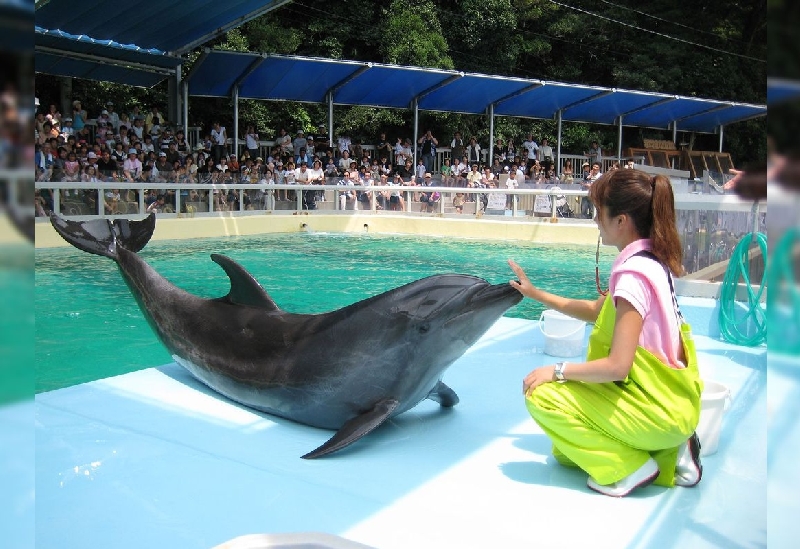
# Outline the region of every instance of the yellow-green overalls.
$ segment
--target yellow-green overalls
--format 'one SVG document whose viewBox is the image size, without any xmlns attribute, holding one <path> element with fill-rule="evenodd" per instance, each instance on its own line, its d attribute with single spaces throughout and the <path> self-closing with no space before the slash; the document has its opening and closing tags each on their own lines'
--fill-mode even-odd
<svg viewBox="0 0 800 549">
<path fill-rule="evenodd" d="M 553 442 L 553 456 L 563 465 L 580 467 L 601 485 L 614 483 L 635 472 L 652 456 L 661 471 L 654 484 L 673 487 L 679 446 L 695 431 L 699 419 L 702 382 L 699 377 L 695 346 L 688 323 L 682 322 L 680 331 L 687 364 L 686 368 L 679 369 L 671 368 L 641 346 L 637 347 L 632 367 L 626 379 L 618 382 L 586 383 L 576 381 L 546 383 L 539 386 L 526 398 L 526 405 L 531 415 Z M 610 294 L 605 301 L 589 339 L 587 360 L 607 357 L 610 351 L 616 315 L 613 299 Z"/>
</svg>

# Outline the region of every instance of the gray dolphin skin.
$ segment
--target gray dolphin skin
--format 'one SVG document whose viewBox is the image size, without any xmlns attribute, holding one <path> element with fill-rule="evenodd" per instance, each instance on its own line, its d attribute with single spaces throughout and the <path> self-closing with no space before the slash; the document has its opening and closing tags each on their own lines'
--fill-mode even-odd
<svg viewBox="0 0 800 549">
<path fill-rule="evenodd" d="M 223 268 L 232 284 L 228 295 L 215 299 L 199 298 L 171 284 L 137 255 L 150 239 L 156 226 L 154 213 L 139 222 L 127 219 L 70 221 L 53 214 L 50 219 L 55 230 L 72 245 L 84 251 L 113 259 L 151 326 L 176 361 L 201 382 L 226 397 L 251 408 L 311 426 L 337 431 L 327 442 L 302 457 L 309 459 L 324 456 L 350 445 L 393 416 L 405 412 L 427 398 L 449 408 L 459 401 L 457 394 L 440 380 L 445 370 L 484 334 L 504 312 L 521 300 L 522 295 L 508 284 L 493 285 L 478 277 L 456 274 L 434 275 L 324 314 L 293 314 L 280 309 L 261 286 L 242 266 L 225 256 L 213 254 L 210 258 Z"/>
</svg>

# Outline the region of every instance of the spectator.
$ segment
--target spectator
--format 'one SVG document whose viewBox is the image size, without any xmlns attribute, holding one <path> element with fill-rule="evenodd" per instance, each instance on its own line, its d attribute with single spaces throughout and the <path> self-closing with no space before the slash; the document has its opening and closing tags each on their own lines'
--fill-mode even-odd
<svg viewBox="0 0 800 549">
<path fill-rule="evenodd" d="M 443 186 L 449 187 L 453 186 L 453 171 L 450 158 L 445 158 L 443 166 L 441 168 L 441 173 L 442 177 L 441 182 Z"/>
<path fill-rule="evenodd" d="M 430 172 L 426 167 L 421 157 L 417 162 L 416 170 L 415 175 L 415 180 L 420 182 L 424 182 L 425 175 Z"/>
<path fill-rule="evenodd" d="M 432 134 L 431 130 L 429 129 L 418 139 L 418 143 L 421 147 L 420 154 L 426 172 L 432 172 L 435 162 L 436 152 L 436 148 L 438 145 L 438 141 Z"/>
<path fill-rule="evenodd" d="M 72 117 L 64 117 L 62 126 L 60 129 L 60 135 L 66 140 L 70 136 L 74 135 L 75 131 L 73 125 L 73 121 Z"/>
<path fill-rule="evenodd" d="M 71 118 L 73 123 L 72 126 L 76 132 L 82 130 L 85 126 L 87 118 L 87 113 L 82 107 L 81 100 L 74 100 L 73 103 L 73 109 Z"/>
<path fill-rule="evenodd" d="M 388 140 L 385 132 L 381 132 L 378 141 L 375 146 L 375 152 L 376 158 L 381 158 L 385 157 L 387 159 L 391 157 L 392 150 L 392 145 Z"/>
<path fill-rule="evenodd" d="M 219 163 L 222 158 L 227 156 L 227 137 L 226 128 L 220 125 L 219 121 L 215 121 L 212 126 L 211 135 L 212 155 L 215 162 Z"/>
<path fill-rule="evenodd" d="M 589 163 L 599 162 L 602 155 L 602 151 L 600 145 L 599 147 L 598 141 L 594 140 L 591 144 L 590 148 L 583 154 L 588 157 Z"/>
<path fill-rule="evenodd" d="M 152 202 L 148 205 L 146 209 L 147 213 L 160 213 L 165 211 L 165 197 L 162 193 L 156 196 L 156 200 Z"/>
<path fill-rule="evenodd" d="M 397 211 L 405 211 L 405 202 L 400 189 L 403 185 L 403 181 L 399 173 L 396 173 L 393 181 L 389 182 L 389 186 L 399 187 L 390 191 L 389 198 L 389 209 Z"/>
<path fill-rule="evenodd" d="M 408 183 L 413 181 L 415 174 L 411 158 L 405 160 L 404 165 L 399 167 L 394 172 L 399 175 L 404 183 Z"/>
<path fill-rule="evenodd" d="M 345 149 L 341 154 L 339 161 L 339 173 L 343 175 L 350 169 L 350 164 L 351 162 L 349 149 Z"/>
<path fill-rule="evenodd" d="M 339 190 L 339 209 L 343 211 L 349 209 L 357 210 L 356 194 L 354 176 L 352 172 L 347 171 L 337 184 L 343 188 Z M 357 171 L 355 176 L 357 178 Z"/>
<path fill-rule="evenodd" d="M 585 176 L 582 183 L 582 188 L 588 191 L 596 180 L 599 179 L 602 174 L 600 171 L 600 166 L 599 162 L 592 162 L 591 169 Z M 581 198 L 581 214 L 583 218 L 590 219 L 593 217 L 593 209 L 590 197 L 586 196 Z"/>
<path fill-rule="evenodd" d="M 289 156 L 293 156 L 293 150 L 294 150 L 291 136 L 287 132 L 285 128 L 281 128 L 279 131 L 279 135 L 276 139 L 276 144 L 279 148 L 281 157 L 285 159 L 285 158 Z"/>
<path fill-rule="evenodd" d="M 113 101 L 106 101 L 106 110 L 109 124 L 115 133 L 119 132 L 120 122 L 120 118 L 118 113 L 114 109 L 114 105 Z"/>
<path fill-rule="evenodd" d="M 344 135 L 339 135 L 337 138 L 337 146 L 339 153 L 339 157 L 343 156 L 344 151 L 351 152 L 351 140 L 348 136 Z"/>
<path fill-rule="evenodd" d="M 565 163 L 560 176 L 560 181 L 567 183 L 572 183 L 574 175 L 573 172 L 572 163 L 569 159 Z"/>
<path fill-rule="evenodd" d="M 152 131 L 154 127 L 158 127 L 160 134 L 160 129 L 162 125 L 164 125 L 166 121 L 164 116 L 160 113 L 157 105 L 153 105 L 150 112 L 146 116 L 144 120 L 144 132 L 150 134 L 154 133 Z"/>
<path fill-rule="evenodd" d="M 468 147 L 466 152 L 467 160 L 466 165 L 477 163 L 481 162 L 481 148 L 477 141 L 476 136 L 471 136 Z"/>
<path fill-rule="evenodd" d="M 465 143 L 459 131 L 455 131 L 450 145 L 451 149 L 451 158 L 459 159 L 464 156 L 466 148 Z"/>
<path fill-rule="evenodd" d="M 539 149 L 539 159 L 542 166 L 545 172 L 549 172 L 550 168 L 554 165 L 554 156 L 552 147 L 548 144 L 548 140 L 546 138 L 542 138 L 542 143 Z"/>
<path fill-rule="evenodd" d="M 103 151 L 101 158 L 97 161 L 97 168 L 103 180 L 108 181 L 119 179 L 118 166 L 116 159 L 116 155 L 113 159 L 110 151 L 106 150 Z M 116 146 L 121 150 L 121 142 Z"/>
<path fill-rule="evenodd" d="M 142 181 L 142 163 L 139 159 L 139 155 L 136 149 L 128 149 L 128 157 L 122 167 L 122 173 L 128 181 Z"/>
<path fill-rule="evenodd" d="M 244 136 L 245 146 L 249 154 L 250 158 L 255 158 L 259 156 L 259 134 L 257 133 L 253 124 L 249 124 L 246 129 Z"/>
<path fill-rule="evenodd" d="M 526 140 L 522 143 L 522 147 L 527 151 L 527 167 L 529 172 L 534 160 L 538 159 L 538 152 L 540 147 L 535 140 L 532 133 L 528 133 Z"/>
</svg>

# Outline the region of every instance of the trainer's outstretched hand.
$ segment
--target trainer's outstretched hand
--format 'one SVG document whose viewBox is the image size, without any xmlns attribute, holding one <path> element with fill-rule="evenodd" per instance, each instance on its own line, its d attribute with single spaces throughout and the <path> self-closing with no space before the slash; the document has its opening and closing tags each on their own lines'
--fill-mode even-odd
<svg viewBox="0 0 800 549">
<path fill-rule="evenodd" d="M 509 259 L 508 263 L 518 279 L 514 280 L 510 280 L 510 285 L 522 293 L 524 296 L 532 298 L 535 287 L 530 280 L 522 268 L 513 260 Z"/>
</svg>

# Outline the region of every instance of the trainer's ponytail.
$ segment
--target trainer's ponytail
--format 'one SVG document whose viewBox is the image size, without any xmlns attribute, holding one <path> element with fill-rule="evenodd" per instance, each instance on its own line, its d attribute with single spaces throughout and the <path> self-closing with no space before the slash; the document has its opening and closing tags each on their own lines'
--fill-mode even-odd
<svg viewBox="0 0 800 549">
<path fill-rule="evenodd" d="M 651 206 L 652 210 L 652 224 L 649 237 L 652 241 L 652 251 L 676 276 L 683 274 L 682 255 L 682 249 L 676 225 L 676 216 L 673 189 L 670 181 L 665 175 L 656 175 L 651 178 L 652 192 Z"/>
</svg>

